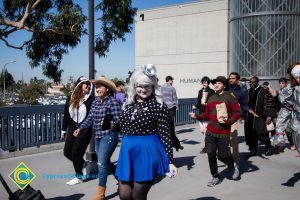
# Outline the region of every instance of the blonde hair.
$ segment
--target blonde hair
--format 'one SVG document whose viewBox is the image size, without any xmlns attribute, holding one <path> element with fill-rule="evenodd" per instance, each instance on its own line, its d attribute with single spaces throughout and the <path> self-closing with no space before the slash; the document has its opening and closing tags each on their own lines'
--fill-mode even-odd
<svg viewBox="0 0 300 200">
<path fill-rule="evenodd" d="M 156 76 L 157 75 L 153 75 L 149 76 L 145 74 L 145 66 L 143 66 L 136 69 L 135 70 L 131 76 L 128 88 L 128 96 L 124 105 L 125 106 L 133 103 L 136 102 L 136 95 L 137 97 L 136 88 L 135 90 L 136 85 L 151 85 L 153 86 L 153 90 L 152 95 L 154 95 L 156 99 L 156 100 L 159 104 L 163 105 L 163 101 L 162 94 L 158 86 L 158 80 Z M 155 66 L 150 64 L 146 65 L 152 67 L 155 69 Z"/>
</svg>

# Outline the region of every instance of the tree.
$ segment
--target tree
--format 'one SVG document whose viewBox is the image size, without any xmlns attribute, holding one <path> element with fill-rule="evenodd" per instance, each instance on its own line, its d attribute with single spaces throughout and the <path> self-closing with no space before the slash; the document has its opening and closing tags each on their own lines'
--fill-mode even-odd
<svg viewBox="0 0 300 200">
<path fill-rule="evenodd" d="M 133 73 L 133 71 L 128 71 L 128 77 L 127 77 L 125 82 L 128 84 L 129 84 L 131 76 Z"/>
<path fill-rule="evenodd" d="M 6 90 L 11 87 L 14 86 L 15 82 L 13 77 L 12 74 L 10 74 L 6 69 L 3 73 L 3 69 L 0 77 L 0 86 L 3 91 L 4 78 L 5 76 L 5 88 Z"/>
<path fill-rule="evenodd" d="M 59 90 L 64 93 L 65 96 L 69 96 L 74 88 L 74 86 L 76 82 L 73 77 L 74 76 L 70 76 L 68 81 L 69 82 L 65 84 L 64 87 Z"/>
<path fill-rule="evenodd" d="M 3 7 L 0 12 L 0 39 L 9 47 L 21 50 L 25 48 L 27 57 L 29 58 L 31 67 L 42 67 L 44 75 L 56 82 L 60 82 L 63 71 L 60 66 L 63 55 L 68 53 L 70 48 L 76 47 L 80 41 L 80 39 L 86 32 L 84 25 L 87 18 L 83 13 L 80 5 L 74 4 L 72 0 L 3 0 Z M 101 22 L 99 33 L 96 37 L 95 51 L 100 57 L 105 56 L 109 49 L 111 42 L 120 39 L 124 42 L 126 33 L 131 32 L 136 8 L 131 7 L 131 0 L 104 0 L 96 5 L 96 9 L 102 16 L 97 18 L 96 22 Z M 27 40 L 20 43 L 22 44 L 12 44 L 9 40 L 9 35 L 15 32 L 24 30 L 30 33 L 31 37 Z"/>
<path fill-rule="evenodd" d="M 28 86 L 23 86 L 21 89 L 19 96 L 19 98 L 26 102 L 30 105 L 34 104 L 37 98 L 42 97 L 44 97 L 47 91 L 48 87 L 48 85 L 46 81 L 42 79 L 38 79 L 35 77 L 31 79 L 30 80 L 30 84 L 29 82 Z"/>
</svg>

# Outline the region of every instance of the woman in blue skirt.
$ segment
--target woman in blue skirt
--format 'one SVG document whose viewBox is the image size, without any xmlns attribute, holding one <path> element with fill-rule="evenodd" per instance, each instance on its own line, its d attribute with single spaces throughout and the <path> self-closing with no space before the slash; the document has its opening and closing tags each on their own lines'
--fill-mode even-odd
<svg viewBox="0 0 300 200">
<path fill-rule="evenodd" d="M 135 70 L 131 77 L 128 92 L 128 96 L 123 108 L 123 111 L 120 117 L 120 125 L 121 131 L 124 135 L 120 151 L 116 172 L 119 182 L 119 195 L 121 200 L 145 200 L 149 191 L 153 184 L 153 181 L 156 175 L 164 175 L 169 172 L 174 178 L 177 174 L 177 169 L 173 163 L 173 153 L 171 139 L 168 113 L 167 108 L 163 103 L 162 96 L 158 86 L 155 66 L 149 64 Z"/>
</svg>

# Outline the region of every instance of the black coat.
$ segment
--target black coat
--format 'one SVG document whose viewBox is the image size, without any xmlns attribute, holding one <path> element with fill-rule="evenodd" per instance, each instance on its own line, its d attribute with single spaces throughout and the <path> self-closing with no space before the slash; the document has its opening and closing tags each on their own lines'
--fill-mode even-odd
<svg viewBox="0 0 300 200">
<path fill-rule="evenodd" d="M 247 145 L 249 143 L 248 139 L 255 133 L 259 135 L 268 133 L 266 128 L 266 124 L 265 122 L 267 117 L 270 117 L 275 118 L 276 116 L 276 111 L 275 107 L 271 106 L 270 99 L 271 101 L 270 96 L 267 91 L 260 86 L 257 86 L 259 87 L 255 90 L 254 91 L 251 87 L 248 91 L 248 102 L 249 108 L 253 110 L 260 117 L 255 117 L 251 114 L 248 113 L 246 124 L 247 122 L 247 125 L 245 131 L 245 137 Z M 275 102 L 274 100 L 274 104 L 275 106 Z"/>
<path fill-rule="evenodd" d="M 203 89 L 206 93 L 207 92 L 208 92 L 208 96 L 207 101 L 211 95 L 215 94 L 215 91 L 208 86 L 205 90 L 204 89 L 205 88 L 203 88 L 200 90 L 199 90 L 197 99 L 197 103 L 195 105 L 198 110 L 199 115 L 200 114 L 204 112 L 205 110 L 205 105 L 203 105 L 201 104 L 201 100 L 203 92 Z"/>
</svg>

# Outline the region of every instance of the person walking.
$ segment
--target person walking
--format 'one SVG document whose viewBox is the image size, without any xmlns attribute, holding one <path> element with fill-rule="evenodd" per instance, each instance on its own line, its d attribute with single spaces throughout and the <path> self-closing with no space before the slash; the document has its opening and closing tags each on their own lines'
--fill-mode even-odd
<svg viewBox="0 0 300 200">
<path fill-rule="evenodd" d="M 177 151 L 184 148 L 185 147 L 181 146 L 180 142 L 175 133 L 175 121 L 176 111 L 178 108 L 178 101 L 177 97 L 176 90 L 173 86 L 173 84 L 174 78 L 171 76 L 166 76 L 165 81 L 166 79 L 166 83 L 161 86 L 161 90 L 164 104 L 166 105 L 168 109 L 168 113 L 170 121 L 171 134 L 172 140 L 172 144 L 173 146 L 176 150 Z"/>
<path fill-rule="evenodd" d="M 218 76 L 216 79 L 212 80 L 216 94 L 212 95 L 208 100 L 205 110 L 202 114 L 198 115 L 194 113 L 189 113 L 190 117 L 194 119 L 201 120 L 207 119 L 208 121 L 205 142 L 207 148 L 207 152 L 210 170 L 212 176 L 212 180 L 208 182 L 207 186 L 212 187 L 216 185 L 220 182 L 216 156 L 218 155 L 218 159 L 226 164 L 233 172 L 232 177 L 233 179 L 237 179 L 239 176 L 239 171 L 234 169 L 234 162 L 230 152 L 229 146 L 230 142 L 230 131 L 231 125 L 235 123 L 241 117 L 242 111 L 237 101 L 228 91 L 224 91 L 228 89 L 228 83 L 226 77 L 222 76 Z"/>
<path fill-rule="evenodd" d="M 209 87 L 210 82 L 210 78 L 206 76 L 204 76 L 203 78 L 202 76 L 201 82 L 202 88 L 199 90 L 197 98 L 197 103 L 194 105 L 192 107 L 193 110 L 198 110 L 198 114 L 202 114 L 205 110 L 205 106 L 207 105 L 207 101 L 211 95 L 215 94 L 215 91 Z M 203 134 L 205 134 L 207 125 L 207 121 L 199 121 L 200 132 Z M 204 147 L 200 152 L 201 154 L 206 153 L 207 153 L 207 150 L 205 146 Z"/>
<path fill-rule="evenodd" d="M 114 93 L 116 92 L 116 87 L 114 83 L 110 80 L 103 76 L 98 79 L 91 81 L 95 84 L 96 92 L 100 99 L 95 100 L 92 105 L 88 116 L 80 126 L 74 131 L 73 135 L 76 137 L 81 137 L 84 133 L 81 131 L 92 124 L 95 141 L 95 146 L 96 152 L 98 159 L 98 176 L 99 180 L 98 185 L 96 188 L 96 194 L 91 200 L 105 200 L 105 195 L 106 185 L 108 173 L 108 167 L 114 172 L 115 171 L 114 166 L 110 161 L 110 159 L 116 147 L 118 142 L 118 138 L 117 129 L 119 121 L 119 116 L 121 113 L 121 109 L 120 105 L 114 97 Z"/>
<path fill-rule="evenodd" d="M 283 89 L 283 90 L 279 97 L 281 102 L 283 106 L 279 113 L 277 120 L 276 127 L 276 135 L 283 135 L 285 130 L 286 130 L 288 123 L 289 119 L 291 122 L 291 128 L 293 132 L 293 139 L 295 147 L 299 153 L 300 153 L 300 129 L 299 131 L 300 123 L 300 61 L 297 61 L 297 62 L 289 66 L 287 71 L 290 76 L 290 79 L 291 85 Z M 296 157 L 300 157 L 300 154 L 298 156 Z"/>
<path fill-rule="evenodd" d="M 83 134 L 78 137 L 73 137 L 73 131 L 80 126 L 87 116 L 90 110 L 93 101 L 95 97 L 94 94 L 93 86 L 89 80 L 81 75 L 77 80 L 73 91 L 71 95 L 67 98 L 64 110 L 64 115 L 62 123 L 61 140 L 65 139 L 64 154 L 73 164 L 76 173 L 74 178 L 65 184 L 72 185 L 78 184 L 83 182 L 83 171 L 85 160 L 83 158 L 88 145 L 91 139 L 92 133 L 92 127 L 88 126 L 84 129 L 82 131 Z"/>
<path fill-rule="evenodd" d="M 125 87 L 125 85 L 123 81 L 118 81 L 114 84 L 116 85 L 116 90 L 115 97 L 116 99 L 120 104 L 122 106 L 125 100 L 124 85 Z"/>
<path fill-rule="evenodd" d="M 245 117 L 248 112 L 253 115 L 258 116 L 252 111 L 254 110 L 250 109 L 247 103 L 247 88 L 245 84 L 241 84 L 240 81 L 240 75 L 236 72 L 231 72 L 229 76 L 229 89 L 228 91 L 235 97 L 239 104 L 243 112 L 241 119 L 245 119 Z M 231 152 L 232 152 L 233 159 L 235 163 L 235 170 L 239 170 L 239 165 L 240 159 L 239 152 L 238 131 L 238 121 L 231 126 L 230 137 Z"/>
<path fill-rule="evenodd" d="M 275 106 L 276 108 L 275 101 L 271 103 L 272 97 L 268 90 L 259 85 L 259 78 L 255 76 L 250 79 L 250 88 L 248 91 L 248 103 L 249 109 L 253 110 L 256 115 L 247 115 L 245 134 L 246 145 L 248 145 L 250 151 L 249 156 L 256 156 L 257 154 L 258 141 L 262 141 L 265 145 L 265 155 L 269 156 L 273 154 L 274 150 L 269 139 L 269 134 L 267 130 L 266 125 L 271 123 L 273 118 L 277 117 Z"/>
<path fill-rule="evenodd" d="M 156 175 L 164 175 L 169 172 L 174 178 L 177 174 L 177 169 L 173 163 L 173 151 L 171 141 L 170 125 L 167 107 L 163 103 L 162 95 L 158 87 L 156 73 L 156 69 L 154 65 L 149 64 L 135 70 L 130 79 L 128 94 L 123 111 L 120 117 L 120 129 L 123 135 L 124 135 L 119 155 L 116 173 L 119 181 L 119 196 L 121 200 L 147 200 L 147 195 L 153 184 L 153 181 Z"/>
</svg>

